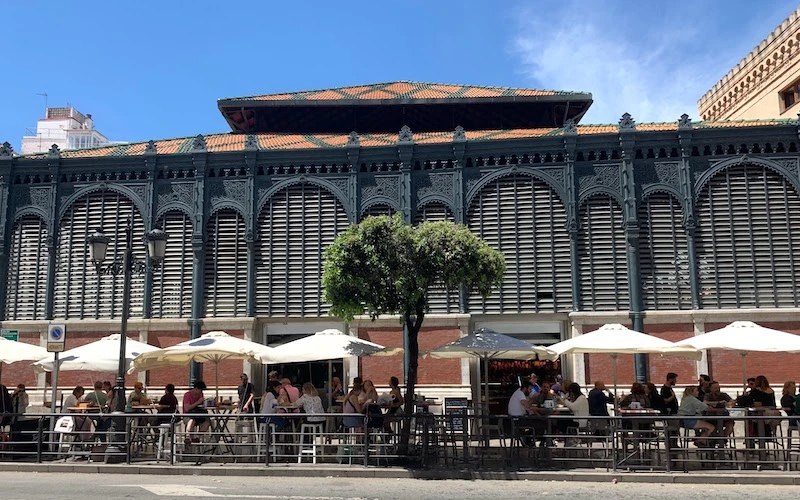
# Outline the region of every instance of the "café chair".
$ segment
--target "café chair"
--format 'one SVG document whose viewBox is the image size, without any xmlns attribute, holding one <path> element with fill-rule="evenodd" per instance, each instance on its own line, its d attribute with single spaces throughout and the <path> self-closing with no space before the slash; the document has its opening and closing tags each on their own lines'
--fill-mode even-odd
<svg viewBox="0 0 800 500">
<path fill-rule="evenodd" d="M 302 462 L 304 456 L 311 455 L 313 465 L 317 463 L 318 445 L 322 450 L 323 444 L 325 422 L 315 422 L 313 423 L 305 423 L 301 424 L 300 429 L 298 455 L 298 464 Z M 310 441 L 306 442 L 306 436 Z"/>
</svg>

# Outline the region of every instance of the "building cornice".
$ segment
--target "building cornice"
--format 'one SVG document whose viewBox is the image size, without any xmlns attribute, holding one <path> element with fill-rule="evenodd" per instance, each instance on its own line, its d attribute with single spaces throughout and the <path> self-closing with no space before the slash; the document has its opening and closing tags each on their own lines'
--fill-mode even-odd
<svg viewBox="0 0 800 500">
<path fill-rule="evenodd" d="M 766 38 L 698 100 L 698 111 L 702 120 L 714 120 L 727 116 L 729 112 L 737 107 L 763 86 L 774 80 L 776 74 L 795 61 L 800 50 L 800 7 L 786 19 Z"/>
</svg>

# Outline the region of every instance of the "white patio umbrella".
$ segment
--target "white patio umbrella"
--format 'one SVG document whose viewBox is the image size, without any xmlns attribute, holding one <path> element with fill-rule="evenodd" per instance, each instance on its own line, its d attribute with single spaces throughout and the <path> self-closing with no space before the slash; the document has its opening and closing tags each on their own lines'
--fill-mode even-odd
<svg viewBox="0 0 800 500">
<path fill-rule="evenodd" d="M 48 355 L 47 350 L 43 347 L 23 342 L 8 340 L 0 336 L 0 363 L 12 363 L 22 361 L 33 361 L 40 360 Z"/>
<path fill-rule="evenodd" d="M 0 336 L 0 379 L 2 376 L 2 364 L 23 361 L 33 361 L 40 360 L 48 355 L 46 348 L 22 342 L 9 340 Z"/>
<path fill-rule="evenodd" d="M 224 360 L 235 359 L 247 360 L 254 365 L 261 362 L 257 355 L 261 355 L 264 359 L 268 359 L 269 353 L 272 349 L 262 344 L 233 337 L 223 331 L 211 331 L 198 338 L 189 340 L 169 347 L 144 353 L 134 359 L 134 369 L 143 370 L 172 365 L 187 365 L 192 362 L 212 362 L 215 366 L 215 374 L 216 396 L 219 397 L 219 363 Z"/>
<path fill-rule="evenodd" d="M 113 334 L 95 341 L 60 353 L 59 360 L 59 371 L 76 371 L 81 370 L 117 373 L 119 361 L 120 334 Z M 159 349 L 157 347 L 128 338 L 126 338 L 126 365 L 130 368 L 133 359 L 143 353 Z M 37 373 L 52 371 L 54 366 L 54 358 L 52 354 L 46 359 L 42 359 L 32 365 Z"/>
<path fill-rule="evenodd" d="M 750 321 L 736 321 L 723 328 L 692 337 L 675 344 L 679 346 L 690 346 L 700 350 L 711 349 L 718 349 L 739 351 L 742 361 L 743 387 L 746 387 L 746 357 L 749 352 L 775 352 L 800 353 L 800 335 L 767 328 Z"/>
<path fill-rule="evenodd" d="M 522 340 L 499 333 L 487 328 L 482 328 L 468 335 L 430 351 L 426 355 L 435 358 L 466 358 L 475 357 L 484 360 L 484 381 L 485 401 L 487 405 L 489 400 L 488 363 L 489 359 L 501 359 L 532 360 L 540 357 L 544 359 L 554 359 L 558 356 L 548 348 L 531 344 Z"/>
<path fill-rule="evenodd" d="M 266 355 L 262 354 L 255 356 L 265 364 L 278 363 L 307 362 L 328 360 L 328 382 L 330 383 L 332 376 L 332 360 L 352 356 L 392 356 L 401 353 L 403 348 L 389 348 L 352 336 L 348 335 L 337 329 L 326 329 L 316 333 L 273 348 Z M 328 392 L 330 405 L 332 395 Z"/>
<path fill-rule="evenodd" d="M 605 353 L 611 355 L 613 366 L 613 380 L 615 400 L 615 410 L 617 406 L 617 359 L 620 354 L 638 354 L 651 353 L 686 357 L 696 360 L 701 359 L 702 353 L 695 348 L 688 346 L 677 346 L 673 343 L 644 333 L 634 331 L 620 324 L 607 324 L 594 331 L 552 345 L 548 348 L 558 354 Z"/>
</svg>

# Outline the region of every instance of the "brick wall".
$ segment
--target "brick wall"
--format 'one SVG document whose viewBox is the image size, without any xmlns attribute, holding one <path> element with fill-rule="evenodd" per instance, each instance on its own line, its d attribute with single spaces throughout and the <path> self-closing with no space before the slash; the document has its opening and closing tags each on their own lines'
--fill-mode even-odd
<svg viewBox="0 0 800 500">
<path fill-rule="evenodd" d="M 419 357 L 418 384 L 461 384 L 461 362 L 457 359 L 436 359 Z M 389 377 L 395 376 L 402 381 L 403 377 L 403 354 L 393 356 L 383 357 L 366 357 L 359 360 L 359 372 L 364 379 L 371 379 L 378 385 L 388 385 Z M 461 333 L 458 328 L 436 327 L 427 328 L 423 327 L 419 334 L 419 349 L 421 353 L 434 349 L 459 338 Z M 361 327 L 357 333 L 360 338 L 389 347 L 402 347 L 402 328 L 377 328 Z"/>
</svg>

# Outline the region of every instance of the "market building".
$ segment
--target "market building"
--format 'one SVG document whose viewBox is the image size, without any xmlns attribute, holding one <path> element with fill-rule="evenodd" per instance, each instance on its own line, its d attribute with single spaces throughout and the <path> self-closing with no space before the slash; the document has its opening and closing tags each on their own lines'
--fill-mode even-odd
<svg viewBox="0 0 800 500">
<path fill-rule="evenodd" d="M 137 239 L 156 226 L 168 232 L 167 257 L 160 269 L 134 278 L 129 335 L 162 348 L 215 329 L 272 345 L 326 328 L 347 329 L 358 336 L 389 346 L 403 345 L 398 318 L 361 319 L 348 324 L 328 316 L 321 289 L 322 253 L 340 231 L 370 215 L 401 212 L 408 223 L 445 219 L 464 224 L 505 254 L 508 269 L 504 284 L 488 298 L 436 293 L 419 338 L 423 352 L 483 326 L 545 345 L 618 321 L 674 342 L 742 318 L 799 333 L 800 287 L 795 269 L 800 269 L 800 163 L 797 120 L 692 121 L 686 114 L 669 123 L 641 124 L 625 113 L 615 125 L 581 125 L 580 120 L 593 101 L 588 93 L 401 82 L 219 100 L 218 107 L 233 131 L 220 134 L 18 156 L 7 143 L 0 150 L 0 271 L 7 278 L 0 292 L 2 327 L 20 330 L 20 340 L 40 344 L 51 322 L 67 324 L 69 348 L 119 330 L 123 277 L 99 276 L 89 259 L 87 239 L 98 228 L 111 237 L 111 256 L 124 244 L 124 223 L 131 217 Z M 654 358 L 638 363 L 639 374 L 660 383 L 668 370 L 689 378 L 712 371 L 716 379 L 733 384 L 742 379 L 737 353 L 715 353 L 701 362 Z M 468 395 L 476 382 L 477 366 L 474 361 L 420 359 L 420 392 L 437 396 Z M 560 370 L 566 378 L 583 383 L 611 376 L 607 356 L 565 357 L 560 364 L 494 362 L 491 381 L 526 372 Z M 402 376 L 402 356 L 344 361 L 344 369 L 385 385 L 391 375 Z M 792 376 L 798 355 L 752 354 L 747 364 L 777 382 Z M 136 375 L 153 387 L 189 382 L 186 368 L 180 367 Z M 3 375 L 36 386 L 29 367 L 15 365 Z M 61 385 L 83 384 L 104 374 L 63 374 Z M 620 382 L 631 382 L 635 373 L 633 359 L 620 358 Z M 232 385 L 243 364 L 234 362 L 222 366 L 222 382 Z M 255 382 L 263 378 L 262 367 L 246 367 Z M 135 247 L 138 258 L 145 258 L 144 244 Z"/>
</svg>

